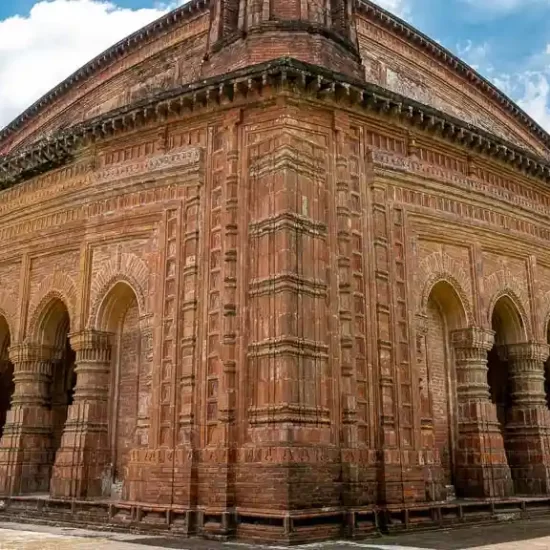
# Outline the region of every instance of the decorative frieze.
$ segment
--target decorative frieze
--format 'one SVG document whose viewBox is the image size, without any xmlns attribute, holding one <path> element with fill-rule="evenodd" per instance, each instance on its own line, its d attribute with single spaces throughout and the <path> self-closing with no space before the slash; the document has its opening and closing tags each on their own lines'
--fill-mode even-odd
<svg viewBox="0 0 550 550">
<path fill-rule="evenodd" d="M 549 198 L 544 194 L 534 191 L 530 193 L 519 193 L 506 188 L 511 186 L 506 185 L 501 181 L 499 185 L 493 178 L 483 177 L 471 177 L 458 171 L 451 170 L 432 163 L 426 162 L 410 157 L 405 157 L 381 150 L 372 150 L 372 160 L 379 169 L 388 169 L 410 174 L 429 178 L 434 182 L 445 182 L 465 191 L 473 191 L 478 193 L 482 196 L 493 196 L 495 199 L 523 209 L 527 213 L 536 213 L 546 216 L 550 216 L 548 205 Z M 486 174 L 484 171 L 480 171 L 480 175 Z M 524 185 L 521 189 L 528 189 Z M 518 183 L 514 186 L 520 187 Z"/>
<path fill-rule="evenodd" d="M 179 275 L 181 268 L 181 242 L 182 234 L 181 211 L 177 209 L 172 209 L 165 212 L 164 226 L 163 261 L 162 276 L 163 280 L 161 308 L 162 328 L 161 337 L 158 343 L 160 349 L 159 392 L 158 398 L 159 406 L 159 414 L 157 419 L 158 433 L 157 445 L 164 447 L 173 447 L 175 439 L 174 434 L 177 428 L 174 422 L 177 418 L 176 411 L 179 386 L 177 382 L 178 332 L 178 324 L 180 317 L 178 294 L 179 288 Z"/>
</svg>

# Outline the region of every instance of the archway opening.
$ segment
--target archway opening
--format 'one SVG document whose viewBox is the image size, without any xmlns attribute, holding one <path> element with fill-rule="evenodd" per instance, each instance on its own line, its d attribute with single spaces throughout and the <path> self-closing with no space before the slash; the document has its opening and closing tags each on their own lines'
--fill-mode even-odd
<svg viewBox="0 0 550 550">
<path fill-rule="evenodd" d="M 11 338 L 8 323 L 4 317 L 0 315 L 0 437 L 2 436 L 7 417 L 7 413 L 10 408 L 12 396 L 15 388 L 13 376 L 13 365 L 9 358 L 9 349 L 11 342 Z"/>
<path fill-rule="evenodd" d="M 512 403 L 511 396 L 511 388 L 509 366 L 507 355 L 507 346 L 525 341 L 525 331 L 523 322 L 516 306 L 510 297 L 502 296 L 495 304 L 492 314 L 492 329 L 495 333 L 495 339 L 493 347 L 488 354 L 488 381 L 491 400 L 495 404 L 506 453 L 509 464 L 512 450 L 506 434 L 506 428 Z"/>
<path fill-rule="evenodd" d="M 49 481 L 56 454 L 60 447 L 63 432 L 67 418 L 69 406 L 72 402 L 76 383 L 75 364 L 75 353 L 69 343 L 70 319 L 68 311 L 63 301 L 56 297 L 50 302 L 43 315 L 39 327 L 39 343 L 54 350 L 54 358 L 52 362 L 52 376 L 48 401 L 51 412 L 51 442 L 48 463 L 44 465 L 50 472 L 45 478 Z M 43 489 L 49 490 L 49 486 Z"/>
<path fill-rule="evenodd" d="M 459 296 L 451 284 L 441 280 L 431 290 L 427 304 L 426 371 L 431 417 L 433 419 L 434 445 L 439 452 L 445 484 L 449 493 L 455 485 L 454 467 L 457 431 L 456 379 L 452 346 L 450 344 L 450 332 L 467 327 L 465 310 Z"/>
<path fill-rule="evenodd" d="M 112 476 L 111 496 L 117 498 L 123 496 L 124 482 L 131 449 L 136 446 L 136 432 L 138 419 L 141 355 L 141 345 L 138 301 L 135 293 L 131 286 L 124 282 L 118 282 L 107 293 L 99 313 L 98 322 L 101 330 L 112 334 L 112 362 L 110 391 L 109 432 L 113 465 Z"/>
</svg>

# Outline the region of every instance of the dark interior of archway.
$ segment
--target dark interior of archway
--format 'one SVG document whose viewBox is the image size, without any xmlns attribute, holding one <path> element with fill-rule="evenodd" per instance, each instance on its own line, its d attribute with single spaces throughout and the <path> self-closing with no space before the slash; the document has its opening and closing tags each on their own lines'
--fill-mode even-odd
<svg viewBox="0 0 550 550">
<path fill-rule="evenodd" d="M 73 401 L 74 389 L 76 384 L 75 361 L 75 353 L 70 346 L 68 337 L 65 337 L 65 347 L 59 364 L 55 365 L 53 374 L 52 389 L 52 421 L 53 425 L 52 446 L 54 453 L 59 449 L 61 442 L 63 431 L 68 415 L 68 409 Z"/>
<path fill-rule="evenodd" d="M 498 419 L 504 443 L 505 451 L 508 457 L 510 449 L 506 435 L 506 425 L 511 404 L 511 400 L 509 368 L 508 362 L 502 352 L 505 345 L 514 343 L 511 339 L 515 328 L 513 323 L 517 321 L 512 313 L 512 306 L 503 299 L 496 304 L 492 317 L 492 328 L 495 333 L 495 344 L 488 354 L 488 372 L 487 374 L 491 400 L 495 404 Z"/>
<path fill-rule="evenodd" d="M 56 349 L 59 355 L 52 365 L 52 378 L 49 399 L 51 410 L 51 444 L 48 463 L 43 466 L 50 470 L 50 474 L 43 477 L 44 485 L 41 486 L 41 490 L 48 490 L 48 484 L 57 452 L 61 444 L 63 432 L 68 414 L 68 408 L 72 400 L 75 382 L 74 368 L 75 358 L 75 353 L 70 347 L 68 335 L 70 331 L 70 318 L 66 307 L 61 300 L 54 300 L 44 314 L 40 327 L 39 341 Z"/>
<path fill-rule="evenodd" d="M 3 327 L 6 329 L 0 351 L 0 437 L 2 436 L 7 417 L 7 413 L 11 404 L 11 400 L 15 387 L 13 377 L 13 365 L 9 359 L 8 353 L 10 342 L 10 338 L 7 326 Z M 4 320 L 1 324 L 6 324 Z"/>
<path fill-rule="evenodd" d="M 488 381 L 490 389 L 491 400 L 496 406 L 498 419 L 503 431 L 506 424 L 506 419 L 507 411 L 510 405 L 509 379 L 508 372 L 508 365 L 507 361 L 503 361 L 499 356 L 497 346 L 494 346 L 488 354 Z"/>
</svg>

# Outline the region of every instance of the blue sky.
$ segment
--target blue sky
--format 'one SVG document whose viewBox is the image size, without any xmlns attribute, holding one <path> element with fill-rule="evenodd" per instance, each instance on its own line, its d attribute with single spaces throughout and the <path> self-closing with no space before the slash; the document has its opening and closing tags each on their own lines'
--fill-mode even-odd
<svg viewBox="0 0 550 550">
<path fill-rule="evenodd" d="M 157 17 L 184 0 L 0 0 L 0 127 L 7 123 L 28 105 L 100 51 Z M 468 62 L 512 97 L 550 132 L 550 0 L 378 0 L 379 4 L 401 16 Z"/>
</svg>

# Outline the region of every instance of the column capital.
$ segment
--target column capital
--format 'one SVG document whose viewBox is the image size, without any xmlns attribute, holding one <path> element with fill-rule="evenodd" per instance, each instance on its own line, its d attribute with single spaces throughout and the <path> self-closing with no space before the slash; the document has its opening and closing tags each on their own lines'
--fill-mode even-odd
<svg viewBox="0 0 550 550">
<path fill-rule="evenodd" d="M 9 358 L 12 363 L 16 364 L 33 361 L 47 361 L 52 362 L 60 360 L 62 355 L 62 350 L 51 346 L 29 342 L 23 342 L 23 343 L 10 346 L 9 351 Z"/>
<path fill-rule="evenodd" d="M 104 332 L 93 330 L 83 330 L 83 331 L 72 333 L 69 336 L 71 346 L 75 352 L 110 349 L 111 345 L 112 334 L 108 332 Z"/>
<path fill-rule="evenodd" d="M 465 329 L 456 330 L 451 333 L 451 338 L 452 346 L 456 349 L 476 349 L 488 351 L 493 347 L 495 334 L 494 331 L 478 327 L 469 327 Z"/>
<path fill-rule="evenodd" d="M 528 342 L 515 344 L 503 346 L 507 358 L 511 361 L 533 360 L 542 362 L 542 363 L 546 361 L 550 353 L 550 347 L 547 343 Z"/>
</svg>

